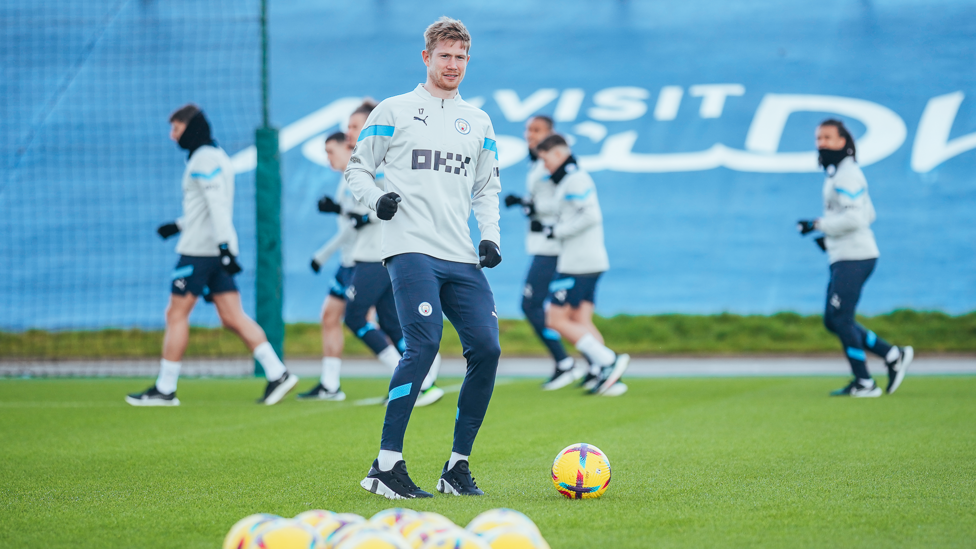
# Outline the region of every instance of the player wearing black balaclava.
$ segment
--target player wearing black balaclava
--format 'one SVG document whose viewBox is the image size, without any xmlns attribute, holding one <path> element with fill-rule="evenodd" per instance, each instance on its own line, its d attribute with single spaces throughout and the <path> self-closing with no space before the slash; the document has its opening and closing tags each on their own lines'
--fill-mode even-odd
<svg viewBox="0 0 976 549">
<path fill-rule="evenodd" d="M 893 347 L 873 332 L 858 324 L 855 319 L 855 310 L 864 284 L 874 269 L 879 253 L 870 225 L 877 217 L 868 192 L 866 179 L 856 162 L 856 150 L 853 138 L 842 122 L 830 119 L 823 122 L 816 131 L 820 165 L 827 171 L 823 189 L 824 215 L 816 220 L 801 220 L 796 227 L 802 236 L 818 230 L 824 234 L 817 239 L 817 244 L 827 252 L 830 262 L 830 275 L 824 319 L 825 327 L 839 337 L 855 377 L 847 386 L 830 394 L 834 396 L 876 397 L 881 395 L 881 390 L 874 382 L 867 370 L 865 348 L 885 360 L 889 375 L 887 394 L 893 394 L 901 383 L 914 355 L 913 347 Z"/>
</svg>

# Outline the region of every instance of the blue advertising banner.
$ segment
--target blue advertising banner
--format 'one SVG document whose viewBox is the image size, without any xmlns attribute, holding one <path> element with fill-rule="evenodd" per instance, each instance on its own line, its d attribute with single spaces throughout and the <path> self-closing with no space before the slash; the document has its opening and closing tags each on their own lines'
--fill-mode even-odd
<svg viewBox="0 0 976 549">
<path fill-rule="evenodd" d="M 379 100 L 409 91 L 425 79 L 423 29 L 444 13 L 465 21 L 472 35 L 471 59 L 460 93 L 491 116 L 498 139 L 503 194 L 524 192 L 528 157 L 522 131 L 528 118 L 537 113 L 551 115 L 598 186 L 611 267 L 597 290 L 597 310 L 600 314 L 821 312 L 828 275 L 827 256 L 796 232 L 795 223 L 821 214 L 823 173 L 818 170 L 813 134 L 820 120 L 839 117 L 852 129 L 878 217 L 873 227 L 882 256 L 862 296 L 860 311 L 871 314 L 906 308 L 941 310 L 956 314 L 976 310 L 976 225 L 971 220 L 976 198 L 976 4 L 962 0 L 834 2 L 693 0 L 679 3 L 639 2 L 329 2 L 270 2 L 272 116 L 280 132 L 284 171 L 283 221 L 286 322 L 315 322 L 337 263 L 333 261 L 317 275 L 308 268 L 312 254 L 336 232 L 335 220 L 316 211 L 317 198 L 333 192 L 340 176 L 327 167 L 324 136 L 344 128 L 349 113 L 366 95 Z M 137 219 L 97 248 L 118 286 L 148 288 L 139 300 L 83 282 L 94 258 L 82 253 L 59 265 L 70 291 L 27 282 L 48 264 L 25 270 L 13 265 L 46 241 L 64 242 L 52 249 L 84 250 L 91 236 L 49 223 L 57 213 L 12 191 L 26 169 L 8 152 L 0 189 L 0 213 L 17 218 L 17 244 L 1 243 L 3 312 L 0 329 L 161 325 L 175 243 L 161 243 L 151 231 L 179 213 L 180 154 L 166 138 L 165 114 L 190 99 L 213 115 L 217 140 L 227 136 L 225 95 L 193 93 L 206 72 L 195 65 L 128 117 L 106 116 L 112 124 L 155 128 L 140 144 L 167 151 L 167 165 L 146 178 L 137 169 L 128 174 L 125 193 L 109 185 L 88 185 L 86 199 L 99 206 L 98 224 L 126 219 L 134 201 L 144 204 Z M 522 282 L 529 261 L 523 246 L 527 223 L 519 211 L 501 210 L 503 264 L 488 272 L 501 317 L 519 317 Z M 223 140 L 238 172 L 237 226 L 243 240 L 253 237 L 253 147 L 247 147 L 245 130 L 235 125 L 233 139 Z M 107 138 L 102 161 L 126 165 L 123 131 Z M 114 105 L 74 100 L 53 106 L 54 118 L 64 108 L 112 111 Z M 145 58 L 142 75 L 166 60 L 167 43 L 161 40 Z M 123 87 L 133 73 L 97 73 L 97 66 L 83 65 L 77 78 L 96 73 Z M 36 312 L 30 304 L 54 295 L 75 305 Z M 216 324 L 212 309 L 200 307 L 193 318 L 195 324 Z M 16 48 L 6 48 L 4 70 L 24 61 Z M 254 250 L 242 244 L 242 263 L 253 274 Z M 246 305 L 253 312 L 253 285 L 241 283 Z M 125 41 L 108 41 L 93 47 L 125 49 Z M 38 123 L 32 130 L 42 136 L 51 126 Z M 41 178 L 30 193 L 46 192 Z M 189 23 L 205 33 L 206 20 Z M 6 101 L 5 118 L 18 108 Z M 44 163 L 42 150 L 31 161 Z"/>
</svg>

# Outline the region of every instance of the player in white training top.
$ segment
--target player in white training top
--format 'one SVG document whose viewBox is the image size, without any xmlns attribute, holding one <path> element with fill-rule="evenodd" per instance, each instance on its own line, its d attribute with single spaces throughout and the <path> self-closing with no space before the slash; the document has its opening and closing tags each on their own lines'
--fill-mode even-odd
<svg viewBox="0 0 976 549">
<path fill-rule="evenodd" d="M 555 187 L 559 206 L 554 225 L 547 225 L 539 220 L 532 220 L 530 230 L 561 243 L 554 280 L 549 285 L 549 304 L 546 314 L 547 325 L 572 342 L 591 364 L 591 370 L 583 380 L 583 384 L 591 393 L 606 396 L 617 396 L 626 392 L 626 386 L 619 381 L 629 363 L 630 355 L 616 353 L 604 345 L 603 337 L 593 323 L 596 284 L 601 274 L 609 269 L 609 261 L 604 242 L 602 215 L 594 182 L 588 173 L 579 168 L 565 139 L 558 135 L 552 135 L 538 144 L 537 153 L 551 175 L 550 180 Z"/>
<path fill-rule="evenodd" d="M 436 489 L 446 494 L 481 495 L 468 468 L 468 458 L 490 401 L 499 356 L 498 323 L 493 296 L 481 267 L 492 268 L 500 263 L 497 147 L 491 122 L 486 113 L 462 100 L 457 90 L 465 74 L 472 39 L 462 22 L 444 17 L 427 28 L 422 58 L 427 68 L 427 80 L 411 92 L 382 101 L 369 117 L 347 169 L 347 182 L 354 195 L 382 220 L 382 258 L 390 275 L 405 342 L 405 352 L 392 378 L 379 455 L 360 486 L 390 499 L 432 497 L 410 480 L 402 454 L 404 433 L 423 381 L 439 349 L 445 315 L 457 329 L 468 365 L 458 400 L 451 458 L 445 463 Z M 482 235 L 476 252 L 467 222 L 473 210 Z M 377 171 L 385 162 L 385 190 L 375 183 Z"/>
<path fill-rule="evenodd" d="M 853 137 L 841 120 L 827 119 L 816 128 L 816 140 L 820 163 L 826 173 L 822 190 L 824 215 L 816 220 L 800 220 L 797 227 L 802 236 L 818 230 L 824 234 L 815 241 L 828 255 L 830 263 L 830 277 L 824 315 L 824 326 L 836 335 L 842 343 L 854 377 L 845 387 L 832 392 L 831 396 L 878 397 L 883 393 L 871 377 L 866 364 L 866 350 L 882 358 L 888 370 L 887 394 L 892 394 L 898 389 L 915 354 L 912 346 L 898 347 L 890 344 L 856 322 L 856 308 L 863 286 L 873 271 L 880 253 L 870 226 L 876 218 L 865 177 L 856 161 L 856 145 Z"/>
<path fill-rule="evenodd" d="M 556 267 L 561 245 L 561 240 L 549 238 L 540 233 L 529 230 L 526 236 L 526 252 L 533 257 L 523 288 L 522 309 L 527 319 L 554 359 L 555 365 L 553 374 L 542 386 L 544 390 L 556 390 L 571 384 L 584 374 L 584 369 L 576 368 L 574 359 L 566 352 L 558 332 L 546 326 L 545 309 L 547 305 L 548 287 L 556 273 Z M 536 147 L 546 138 L 554 133 L 554 120 L 546 115 L 535 115 L 526 122 L 524 136 L 529 148 L 529 163 L 526 181 L 526 195 L 509 194 L 505 198 L 506 207 L 520 206 L 528 219 L 530 227 L 533 220 L 545 225 L 554 225 L 557 219 L 560 207 L 559 185 L 553 183 L 543 161 L 536 155 Z"/>
<path fill-rule="evenodd" d="M 175 111 L 170 117 L 171 129 L 170 137 L 190 154 L 183 177 L 183 216 L 175 221 L 160 226 L 157 232 L 164 239 L 181 234 L 176 250 L 181 256 L 172 277 L 170 302 L 166 312 L 166 326 L 160 371 L 156 383 L 144 392 L 127 395 L 126 402 L 135 406 L 179 406 L 176 391 L 181 362 L 189 338 L 189 317 L 199 297 L 214 303 L 223 326 L 239 336 L 263 368 L 268 382 L 263 396 L 257 402 L 269 405 L 279 402 L 298 382 L 297 376 L 288 373 L 260 327 L 243 312 L 239 293 L 233 277 L 242 270 L 236 259 L 238 252 L 238 239 L 233 224 L 234 172 L 229 158 L 211 137 L 211 129 L 203 113 L 197 106 L 190 104 Z"/>
<path fill-rule="evenodd" d="M 311 269 L 317 273 L 334 253 L 340 252 L 340 263 L 322 307 L 321 316 L 321 335 L 323 351 L 322 372 L 318 383 L 308 391 L 298 394 L 299 399 L 338 401 L 345 400 L 346 396 L 341 390 L 340 381 L 341 358 L 344 346 L 344 332 L 342 322 L 345 311 L 345 291 L 354 266 L 353 252 L 358 236 L 356 214 L 349 215 L 355 203 L 342 175 L 335 191 L 335 200 L 329 196 L 322 197 L 318 202 L 318 210 L 323 213 L 337 213 L 337 234 L 315 253 L 311 262 Z M 333 170 L 343 173 L 351 155 L 350 139 L 343 132 L 335 132 L 326 138 L 325 147 L 328 160 Z M 352 128 L 355 112 L 348 125 Z M 365 115 L 360 115 L 361 121 L 365 122 Z"/>
</svg>

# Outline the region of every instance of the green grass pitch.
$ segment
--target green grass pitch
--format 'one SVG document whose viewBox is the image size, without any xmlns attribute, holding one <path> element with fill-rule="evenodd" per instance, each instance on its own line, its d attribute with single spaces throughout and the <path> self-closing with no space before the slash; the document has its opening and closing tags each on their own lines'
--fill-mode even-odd
<svg viewBox="0 0 976 549">
<path fill-rule="evenodd" d="M 487 497 L 464 499 L 436 494 L 432 500 L 408 502 L 405 506 L 442 513 L 462 526 L 486 508 L 512 507 L 532 516 L 553 548 L 732 547 L 974 547 L 976 539 L 976 377 L 909 377 L 896 395 L 877 399 L 830 399 L 825 394 L 846 380 L 829 378 L 630 379 L 630 393 L 618 399 L 586 398 L 573 389 L 543 394 L 534 380 L 500 382 L 472 457 L 472 469 Z M 0 380 L 0 547 L 216 548 L 234 521 L 255 511 L 291 516 L 313 507 L 369 515 L 396 504 L 365 492 L 358 486 L 376 453 L 384 409 L 377 406 L 354 406 L 353 400 L 381 395 L 387 386 L 384 380 L 348 380 L 343 387 L 351 399 L 343 403 L 285 401 L 271 408 L 252 404 L 264 384 L 259 380 L 182 380 L 178 391 L 184 405 L 175 409 L 135 409 L 123 403 L 124 393 L 144 389 L 147 379 L 13 380 Z M 439 404 L 415 411 L 407 434 L 406 455 L 414 481 L 431 491 L 450 451 L 456 392 Z M 547 473 L 557 451 L 576 441 L 596 444 L 609 455 L 614 477 L 604 498 L 570 502 L 556 493 Z"/>
</svg>

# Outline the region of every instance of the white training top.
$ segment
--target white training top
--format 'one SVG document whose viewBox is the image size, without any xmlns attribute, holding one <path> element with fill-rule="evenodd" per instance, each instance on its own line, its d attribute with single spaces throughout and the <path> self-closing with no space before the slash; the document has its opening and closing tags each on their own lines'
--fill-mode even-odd
<svg viewBox="0 0 976 549">
<path fill-rule="evenodd" d="M 183 216 L 176 221 L 181 233 L 176 249 L 177 253 L 188 256 L 207 257 L 219 256 L 218 244 L 227 243 L 229 251 L 235 256 L 239 254 L 237 234 L 233 225 L 234 173 L 230 159 L 222 149 L 206 144 L 195 150 L 187 162 L 182 181 L 183 197 Z"/>
<path fill-rule="evenodd" d="M 558 186 L 552 183 L 550 175 L 540 158 L 529 163 L 529 169 L 526 180 L 526 189 L 527 197 L 533 204 L 535 212 L 533 217 L 544 225 L 551 226 L 557 222 L 560 210 L 561 200 Z M 545 234 L 528 230 L 526 238 L 526 251 L 529 255 L 552 256 L 558 256 L 561 248 L 560 240 L 547 238 Z"/>
<path fill-rule="evenodd" d="M 487 114 L 462 100 L 459 94 L 452 99 L 437 99 L 419 85 L 414 91 L 384 100 L 370 113 L 346 171 L 347 183 L 357 199 L 372 211 L 385 192 L 395 192 L 403 199 L 393 220 L 382 222 L 382 259 L 405 253 L 419 253 L 448 261 L 475 264 L 479 262 L 468 226 L 468 219 L 473 211 L 478 223 L 482 239 L 500 244 L 498 194 L 501 188 L 498 175 L 497 148 L 491 121 Z M 374 182 L 378 168 L 385 161 L 386 190 L 380 189 Z"/>
<path fill-rule="evenodd" d="M 313 259 L 322 266 L 338 251 L 344 246 L 351 242 L 355 243 L 356 231 L 350 223 L 342 229 L 313 254 Z M 346 267 L 351 267 L 355 264 L 347 265 L 341 262 L 341 266 Z"/>
<path fill-rule="evenodd" d="M 877 258 L 880 254 L 870 225 L 876 218 L 875 210 L 868 193 L 867 183 L 862 171 L 852 157 L 846 157 L 841 161 L 832 175 L 829 170 L 823 187 L 824 215 L 817 221 L 817 227 L 825 234 L 825 243 L 830 262 Z"/>
<path fill-rule="evenodd" d="M 561 249 L 557 262 L 557 272 L 565 274 L 590 274 L 604 272 L 609 269 L 609 260 L 605 245 L 601 211 L 594 182 L 589 174 L 571 163 L 566 170 L 566 174 L 558 184 L 557 194 L 560 206 L 557 223 L 553 227 L 553 237 L 561 241 Z"/>
<path fill-rule="evenodd" d="M 353 261 L 358 262 L 381 262 L 384 258 L 382 254 L 382 232 L 381 221 L 372 210 L 366 207 L 354 198 L 350 192 L 352 203 L 349 207 L 349 212 L 369 216 L 369 223 L 356 230 L 357 234 L 355 247 L 353 253 Z M 377 174 L 375 184 L 379 189 L 384 190 L 385 178 L 383 172 Z M 344 204 L 344 213 L 347 213 Z"/>
<path fill-rule="evenodd" d="M 347 187 L 344 173 L 337 186 L 335 202 L 339 205 L 342 211 L 336 216 L 337 234 L 330 242 L 334 241 L 340 235 L 344 235 L 336 243 L 340 252 L 340 266 L 350 268 L 355 265 L 354 255 L 359 236 L 351 219 L 345 213 L 361 207 Z M 318 263 L 324 264 L 323 260 Z"/>
</svg>

